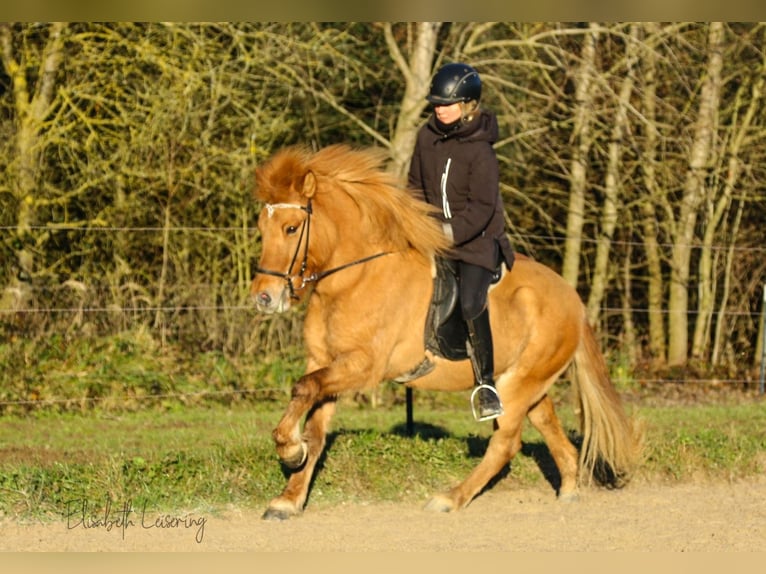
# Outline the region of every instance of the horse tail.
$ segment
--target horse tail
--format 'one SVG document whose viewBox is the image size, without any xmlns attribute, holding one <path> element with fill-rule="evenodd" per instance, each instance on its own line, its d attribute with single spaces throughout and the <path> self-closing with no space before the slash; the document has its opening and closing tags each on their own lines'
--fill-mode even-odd
<svg viewBox="0 0 766 574">
<path fill-rule="evenodd" d="M 592 329 L 583 317 L 583 330 L 580 343 L 574 357 L 574 374 L 572 382 L 579 404 L 580 426 L 582 437 L 579 466 L 579 481 L 587 485 L 594 480 L 607 486 L 620 487 L 628 482 L 640 459 L 643 442 L 643 433 L 625 411 L 621 400 L 609 377 L 607 366 Z"/>
</svg>

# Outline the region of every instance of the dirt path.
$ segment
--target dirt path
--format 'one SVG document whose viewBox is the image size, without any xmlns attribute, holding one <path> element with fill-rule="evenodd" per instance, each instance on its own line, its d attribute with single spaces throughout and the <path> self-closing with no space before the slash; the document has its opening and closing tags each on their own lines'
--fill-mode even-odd
<svg viewBox="0 0 766 574">
<path fill-rule="evenodd" d="M 232 509 L 219 516 L 188 515 L 186 522 L 161 524 L 135 513 L 127 529 L 115 524 L 88 528 L 72 523 L 24 524 L 7 520 L 0 522 L 0 551 L 222 551 L 287 552 L 391 551 L 396 552 L 435 551 L 515 551 L 538 552 L 567 551 L 766 551 L 766 479 L 736 484 L 689 484 L 669 486 L 634 484 L 621 491 L 586 490 L 577 504 L 559 504 L 548 489 L 516 491 L 496 488 L 480 497 L 466 510 L 452 514 L 431 514 L 411 504 L 350 504 L 325 508 L 309 507 L 301 518 L 281 523 L 262 521 L 259 512 Z"/>
</svg>

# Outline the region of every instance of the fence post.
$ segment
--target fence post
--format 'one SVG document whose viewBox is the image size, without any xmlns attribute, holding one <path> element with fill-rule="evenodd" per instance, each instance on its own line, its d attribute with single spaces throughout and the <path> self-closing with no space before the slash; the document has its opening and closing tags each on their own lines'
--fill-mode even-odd
<svg viewBox="0 0 766 574">
<path fill-rule="evenodd" d="M 413 391 L 411 387 L 406 387 L 406 431 L 408 436 L 413 436 L 414 432 L 413 409 Z"/>
<path fill-rule="evenodd" d="M 760 395 L 766 393 L 764 375 L 765 377 L 766 359 L 766 282 L 763 287 L 762 311 L 761 314 L 761 348 L 760 371 L 760 388 L 759 386 Z"/>
</svg>

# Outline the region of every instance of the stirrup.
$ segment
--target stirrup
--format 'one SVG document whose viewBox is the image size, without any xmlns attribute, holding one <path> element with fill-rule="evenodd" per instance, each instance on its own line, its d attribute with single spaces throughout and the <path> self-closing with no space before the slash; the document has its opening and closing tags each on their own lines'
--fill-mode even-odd
<svg viewBox="0 0 766 574">
<path fill-rule="evenodd" d="M 498 418 L 504 414 L 503 406 L 496 389 L 492 386 L 487 384 L 479 384 L 473 391 L 470 398 L 473 416 L 477 422 L 481 422 Z M 482 409 L 480 398 L 478 392 L 485 389 L 492 394 L 494 399 L 497 401 L 497 405 L 489 408 Z"/>
</svg>

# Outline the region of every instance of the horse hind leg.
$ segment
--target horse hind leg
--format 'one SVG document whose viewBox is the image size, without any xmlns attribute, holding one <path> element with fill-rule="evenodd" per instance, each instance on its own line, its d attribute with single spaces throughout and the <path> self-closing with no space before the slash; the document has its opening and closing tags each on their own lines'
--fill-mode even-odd
<svg viewBox="0 0 766 574">
<path fill-rule="evenodd" d="M 522 427 L 526 412 L 526 403 L 524 399 L 512 398 L 504 394 L 502 398 L 505 413 L 494 421 L 495 429 L 490 439 L 483 458 L 465 480 L 447 492 L 433 496 L 424 508 L 429 511 L 448 512 L 459 510 L 467 506 L 481 491 L 513 458 L 520 451 L 522 444 L 521 439 Z M 498 389 L 503 389 L 503 382 L 502 377 L 497 380 Z"/>
<path fill-rule="evenodd" d="M 483 458 L 465 480 L 447 492 L 434 495 L 425 506 L 426 511 L 450 512 L 459 510 L 467 506 L 476 497 L 492 478 L 496 476 L 521 448 L 521 421 L 507 429 L 499 426 L 508 416 L 508 410 L 506 405 L 506 414 L 495 420 L 497 427 L 490 440 Z"/>
<path fill-rule="evenodd" d="M 314 407 L 307 416 L 302 437 L 300 444 L 303 450 L 299 456 L 304 460 L 290 475 L 287 484 L 279 496 L 271 500 L 262 518 L 266 520 L 285 520 L 302 513 L 308 494 L 311 481 L 315 467 L 326 445 L 326 437 L 330 422 L 335 412 L 336 401 L 334 398 L 325 400 Z"/>
<path fill-rule="evenodd" d="M 547 394 L 529 410 L 528 415 L 530 422 L 540 433 L 545 441 L 551 455 L 560 475 L 560 484 L 558 490 L 558 498 L 563 501 L 576 501 L 578 497 L 578 486 L 577 482 L 578 466 L 578 454 L 576 449 L 565 433 L 558 417 L 555 412 L 553 402 Z"/>
</svg>

